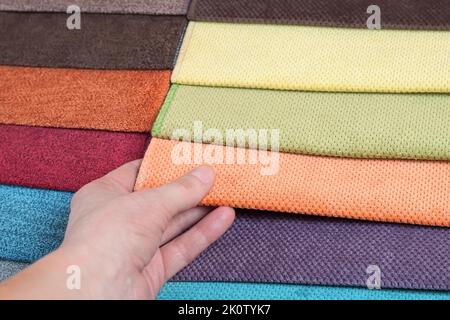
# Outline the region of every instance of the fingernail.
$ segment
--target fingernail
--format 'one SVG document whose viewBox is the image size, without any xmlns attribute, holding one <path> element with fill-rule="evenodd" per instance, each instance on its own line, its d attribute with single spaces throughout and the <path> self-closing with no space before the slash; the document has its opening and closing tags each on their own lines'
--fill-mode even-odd
<svg viewBox="0 0 450 320">
<path fill-rule="evenodd" d="M 206 166 L 202 166 L 193 170 L 190 174 L 198 178 L 201 182 L 205 184 L 210 185 L 213 183 L 214 179 L 214 172 L 211 167 Z"/>
</svg>

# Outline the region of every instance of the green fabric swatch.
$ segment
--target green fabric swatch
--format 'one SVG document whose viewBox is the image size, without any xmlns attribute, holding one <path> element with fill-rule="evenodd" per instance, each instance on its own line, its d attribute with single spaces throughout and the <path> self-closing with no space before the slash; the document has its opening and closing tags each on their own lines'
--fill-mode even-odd
<svg viewBox="0 0 450 320">
<path fill-rule="evenodd" d="M 161 138 L 170 139 L 175 129 L 187 129 L 193 137 L 195 121 L 201 121 L 203 132 L 211 128 L 220 130 L 225 137 L 226 129 L 280 129 L 279 151 L 283 152 L 329 156 L 368 158 L 441 160 L 450 160 L 450 94 L 379 94 L 357 93 L 332 93 L 205 87 L 181 85 L 173 85 L 153 129 L 153 136 Z M 207 139 L 203 139 L 203 143 L 211 143 Z"/>
</svg>

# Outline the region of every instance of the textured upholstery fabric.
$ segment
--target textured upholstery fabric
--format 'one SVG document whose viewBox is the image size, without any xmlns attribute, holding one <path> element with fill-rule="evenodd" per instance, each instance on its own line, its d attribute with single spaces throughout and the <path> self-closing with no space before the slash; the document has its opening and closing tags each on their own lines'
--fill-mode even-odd
<svg viewBox="0 0 450 320">
<path fill-rule="evenodd" d="M 73 193 L 41 189 L 35 189 L 20 187 L 0 185 L 0 258 L 6 260 L 23 261 L 28 262 L 36 260 L 56 249 L 60 244 L 63 239 L 69 215 L 70 201 Z"/>
<path fill-rule="evenodd" d="M 433 31 L 383 30 L 370 31 L 361 29 L 271 25 L 190 22 L 183 43 L 172 78 L 173 83 L 196 85 L 291 90 L 368 92 L 429 92 L 450 93 L 450 68 L 444 67 L 450 65 L 450 38 L 447 32 Z"/>
<path fill-rule="evenodd" d="M 180 15 L 186 13 L 189 4 L 189 0 L 108 0 L 79 0 L 75 1 L 71 0 L 0 0 L 0 11 L 9 11 L 66 12 L 68 6 L 75 4 L 79 6 L 82 12 L 93 13 L 125 13 L 148 14 L 163 14 Z"/>
<path fill-rule="evenodd" d="M 314 286 L 273 284 L 247 283 L 236 283 L 230 282 L 226 283 L 214 282 L 168 282 L 162 289 L 158 297 L 159 300 L 190 300 L 219 299 L 255 300 L 262 299 L 275 300 L 282 299 L 291 300 L 295 299 L 304 300 L 320 300 L 324 299 L 329 300 L 347 299 L 352 300 L 364 299 L 405 300 L 450 300 L 450 294 L 445 292 L 431 291 L 391 290 L 370 290 L 362 288 Z M 26 264 L 7 261 L 0 261 L 0 281 L 5 280 L 26 267 Z"/>
<path fill-rule="evenodd" d="M 0 183 L 73 191 L 127 161 L 141 157 L 148 137 L 135 132 L 147 132 L 155 118 L 168 87 L 168 80 L 186 22 L 183 16 L 152 16 L 140 14 L 177 14 L 187 8 L 187 2 L 149 1 L 110 2 L 105 5 L 93 0 L 83 0 L 89 13 L 82 14 L 82 30 L 67 30 L 61 1 L 44 1 L 32 8 L 23 0 L 13 3 L 18 8 L 3 8 L 7 0 L 0 0 L 0 10 L 25 11 L 50 11 L 54 13 L 0 13 L 0 65 L 0 111 L 0 123 L 35 126 L 0 125 Z M 388 288 L 440 289 L 449 291 L 447 228 L 390 224 L 276 214 L 260 213 L 258 221 L 245 214 L 224 238 L 176 277 L 183 280 L 275 282 L 267 283 L 171 282 L 162 290 L 160 299 L 234 298 L 239 299 L 450 299 L 448 292 L 384 290 Z M 294 90 L 305 98 L 308 94 L 296 90 L 315 91 L 406 93 L 450 93 L 450 71 L 444 67 L 450 64 L 450 42 L 442 31 L 376 31 L 289 26 L 216 24 L 199 22 L 191 25 L 172 80 L 181 84 L 206 85 L 212 87 L 241 87 L 253 92 L 259 89 Z M 450 164 L 446 162 L 342 159 L 282 153 L 280 174 L 266 177 L 259 174 L 262 165 L 213 165 L 219 176 L 215 188 L 203 204 L 221 205 L 370 220 L 450 227 Z M 322 143 L 313 152 L 307 140 L 297 151 L 297 141 L 281 151 L 305 154 L 381 158 L 449 160 L 444 142 L 448 134 L 445 106 L 447 95 L 417 95 L 409 106 L 422 106 L 422 112 L 408 114 L 410 122 L 400 121 L 407 104 L 391 101 L 398 117 L 366 122 L 367 127 L 379 123 L 377 137 L 360 149 L 355 149 L 354 136 L 362 137 L 359 132 L 342 133 L 345 142 L 331 151 Z M 0 190 L 0 259 L 19 261 L 33 261 L 57 248 L 62 240 L 67 221 L 72 193 L 3 185 Z M 174 142 L 155 138 L 146 156 L 136 188 L 155 186 L 170 181 L 198 164 L 175 166 L 171 159 Z M 391 28 L 449 29 L 446 10 L 437 10 L 433 20 L 423 24 L 421 18 L 429 13 L 423 7 L 412 18 L 387 24 Z M 309 284 L 364 286 L 366 263 L 381 264 L 383 275 L 383 290 L 375 291 L 359 288 L 302 285 Z M 155 127 L 163 139 L 179 125 L 168 104 Z M 0 261 L 0 278 L 9 276 L 25 265 L 18 262 Z M 219 271 L 215 266 L 221 255 L 236 252 L 248 254 L 239 260 L 228 259 Z M 243 251 L 237 244 L 255 246 L 252 240 L 278 251 Z M 258 226 L 267 231 L 267 238 L 246 239 L 241 234 L 255 231 Z M 300 234 L 309 247 L 290 247 L 287 243 Z M 287 252 L 291 261 L 270 265 L 277 255 Z M 209 146 L 184 142 L 185 146 L 206 150 Z M 340 138 L 335 134 L 315 134 L 326 140 Z M 127 132 L 86 131 L 60 128 L 96 129 Z M 312 248 L 314 238 L 330 245 Z M 358 115 L 345 100 L 346 114 Z M 136 69 L 132 71 L 98 71 L 89 69 Z M 249 273 L 249 265 L 267 268 Z M 391 98 L 391 94 L 380 101 L 372 104 L 377 107 Z M 278 248 L 271 244 L 274 238 L 283 243 Z M 424 105 L 440 112 L 423 112 Z M 169 127 L 163 127 L 165 120 L 175 121 Z M 271 232 L 275 227 L 287 237 Z M 234 150 L 216 146 L 215 151 Z M 102 13 L 125 13 L 129 15 L 106 15 Z M 252 22 L 270 21 L 268 16 Z M 196 33 L 204 24 L 206 32 Z M 182 112 L 179 120 L 189 120 Z M 297 285 L 285 285 L 278 282 L 290 282 Z M 157 69 L 164 71 L 135 71 Z"/>
<path fill-rule="evenodd" d="M 117 131 L 148 132 L 159 111 L 169 87 L 170 71 L 120 71 L 98 70 L 84 70 L 49 68 L 10 67 L 0 66 L 0 123 L 11 124 L 73 128 L 98 129 Z"/>
<path fill-rule="evenodd" d="M 17 273 L 26 268 L 27 264 L 25 263 L 16 262 L 12 261 L 0 260 L 0 282 L 1 282 L 13 276 Z"/>
<path fill-rule="evenodd" d="M 64 13 L 22 13 L 0 12 L 0 65 L 52 67 L 63 67 L 105 69 L 172 69 L 178 44 L 186 24 L 186 17 L 176 16 L 121 15 L 103 14 L 83 14 L 81 20 L 81 30 L 69 30 L 66 25 L 68 15 Z"/>
<path fill-rule="evenodd" d="M 369 277 L 367 270 L 370 265 L 379 267 L 381 272 L 381 287 L 399 289 L 450 290 L 450 228 L 416 226 L 404 224 L 380 223 L 343 219 L 302 216 L 264 212 L 237 210 L 237 217 L 230 230 L 187 267 L 175 276 L 174 281 L 206 281 L 280 283 L 366 287 L 366 282 Z"/>
<path fill-rule="evenodd" d="M 370 15 L 366 13 L 369 6 L 375 4 L 380 7 L 381 13 L 382 28 L 419 29 L 450 29 L 450 8 L 445 0 L 379 0 L 375 2 L 371 0 L 226 0 L 192 0 L 188 16 L 190 20 L 205 21 L 251 22 L 260 23 L 278 23 L 325 26 L 342 27 L 355 27 L 366 28 L 367 19 Z"/>
<path fill-rule="evenodd" d="M 450 286 L 448 268 L 449 229 L 406 225 L 370 223 L 355 220 L 306 217 L 268 213 L 248 213 L 238 210 L 237 219 L 229 232 L 174 278 L 178 280 L 189 281 L 250 281 L 248 282 L 365 286 L 367 265 L 376 265 L 380 267 L 383 288 L 431 289 L 447 290 Z M 0 194 L 2 201 L 0 205 L 0 258 L 31 262 L 59 247 L 67 221 L 72 193 L 0 185 Z"/>
<path fill-rule="evenodd" d="M 197 282 L 168 282 L 161 291 L 158 297 L 161 300 L 450 300 L 450 293 L 446 292 L 422 291 L 394 290 L 372 290 L 361 288 L 312 286 L 296 285 L 270 284 L 246 283 Z"/>
<path fill-rule="evenodd" d="M 403 94 L 327 93 L 208 87 L 173 85 L 152 132 L 153 136 L 168 139 L 180 128 L 187 129 L 193 138 L 199 120 L 203 133 L 211 129 L 219 130 L 225 138 L 227 130 L 280 130 L 280 143 L 279 150 L 283 152 L 330 156 L 368 158 L 450 160 L 449 138 L 450 134 L 450 95 L 438 94 Z M 203 143 L 218 142 L 203 136 Z"/>
<path fill-rule="evenodd" d="M 450 163 L 445 162 L 395 160 L 372 160 L 309 156 L 284 153 L 262 152 L 245 149 L 159 139 L 154 138 L 151 142 L 143 161 L 135 187 L 137 190 L 159 186 L 179 177 L 200 164 L 210 164 L 216 172 L 216 182 L 209 195 L 201 202 L 205 205 L 218 206 L 222 205 L 243 208 L 299 213 L 380 221 L 441 226 L 450 226 L 450 205 L 448 198 L 450 191 Z"/>
<path fill-rule="evenodd" d="M 0 125 L 0 183 L 50 189 L 75 191 L 84 185 L 104 175 L 125 163 L 143 157 L 149 137 L 145 134 L 121 133 L 116 132 L 76 130 L 4 125 Z"/>
</svg>

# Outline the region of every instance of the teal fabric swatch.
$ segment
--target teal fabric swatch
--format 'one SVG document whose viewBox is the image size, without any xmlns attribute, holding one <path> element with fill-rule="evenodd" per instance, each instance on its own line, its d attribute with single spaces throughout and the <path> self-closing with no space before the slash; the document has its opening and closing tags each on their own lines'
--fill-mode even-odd
<svg viewBox="0 0 450 320">
<path fill-rule="evenodd" d="M 63 239 L 67 223 L 70 210 L 70 204 L 72 193 L 40 189 L 36 189 L 4 185 L 0 185 L 0 259 L 29 262 L 36 260 L 56 249 L 60 244 Z"/>
<path fill-rule="evenodd" d="M 240 283 L 222 282 L 168 282 L 161 291 L 158 297 L 159 300 L 450 300 L 450 292 L 426 291 L 392 290 L 370 290 L 366 288 L 339 287 L 296 285 L 276 284 Z"/>
</svg>

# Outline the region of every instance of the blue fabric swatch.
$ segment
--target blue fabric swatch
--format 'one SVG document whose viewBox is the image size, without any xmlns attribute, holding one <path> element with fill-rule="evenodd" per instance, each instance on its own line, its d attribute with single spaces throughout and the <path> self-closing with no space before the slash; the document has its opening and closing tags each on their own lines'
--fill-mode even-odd
<svg viewBox="0 0 450 320">
<path fill-rule="evenodd" d="M 28 266 L 28 264 L 19 262 L 12 261 L 0 260 L 0 282 L 1 282 L 13 276 L 24 269 Z"/>
<path fill-rule="evenodd" d="M 38 259 L 56 249 L 60 244 L 63 239 L 68 220 L 70 204 L 72 193 L 39 189 L 34 189 L 14 186 L 0 185 L 0 259 L 30 262 Z"/>
<path fill-rule="evenodd" d="M 159 300 L 450 300 L 450 292 L 428 291 L 390 290 L 370 290 L 366 288 L 339 287 L 319 286 L 276 284 L 241 283 L 226 282 L 169 282 L 162 289 L 158 297 Z"/>
</svg>

